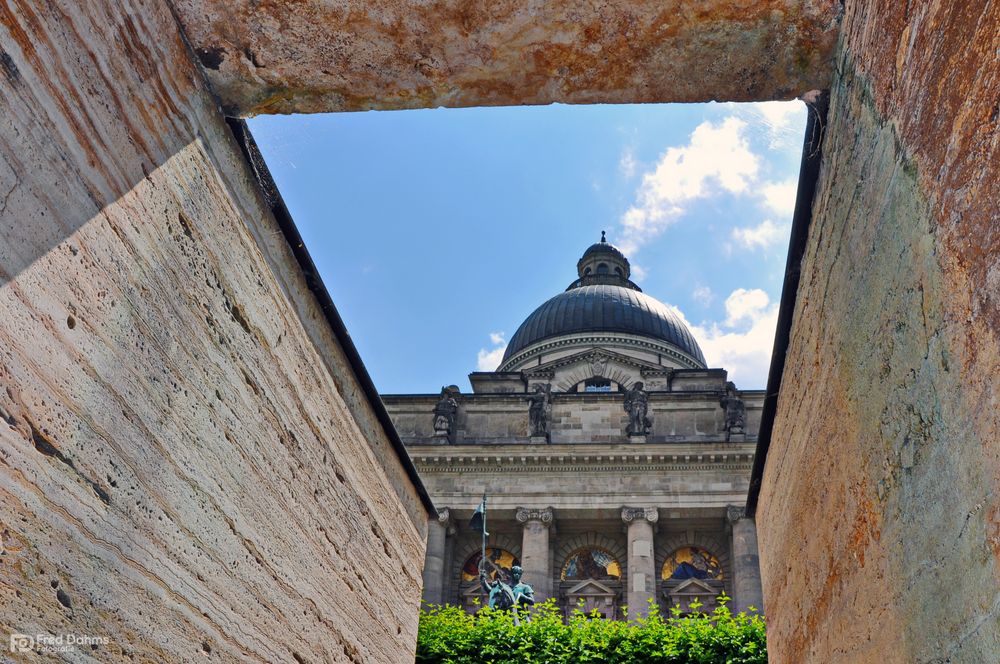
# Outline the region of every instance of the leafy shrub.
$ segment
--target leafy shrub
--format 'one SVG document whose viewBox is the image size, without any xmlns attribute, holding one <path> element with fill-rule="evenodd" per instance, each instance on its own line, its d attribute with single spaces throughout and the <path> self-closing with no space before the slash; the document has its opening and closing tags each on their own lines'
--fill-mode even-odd
<svg viewBox="0 0 1000 664">
<path fill-rule="evenodd" d="M 552 599 L 536 607 L 529 621 L 515 627 L 511 614 L 484 608 L 472 616 L 456 606 L 433 607 L 421 612 L 416 657 L 418 664 L 767 664 L 764 619 L 755 613 L 733 615 L 722 596 L 720 606 L 710 614 L 699 613 L 683 617 L 676 608 L 665 619 L 651 606 L 650 616 L 633 622 L 608 620 L 576 611 L 567 624 Z"/>
</svg>

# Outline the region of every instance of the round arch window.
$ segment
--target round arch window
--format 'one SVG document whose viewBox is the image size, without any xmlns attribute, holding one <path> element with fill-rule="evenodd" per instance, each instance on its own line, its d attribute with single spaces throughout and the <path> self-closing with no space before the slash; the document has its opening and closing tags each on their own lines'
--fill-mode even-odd
<svg viewBox="0 0 1000 664">
<path fill-rule="evenodd" d="M 498 568 L 504 570 L 509 578 L 510 569 L 516 565 L 520 565 L 519 559 L 510 552 L 504 549 L 492 547 L 487 547 L 486 551 L 487 559 L 491 564 L 486 565 L 492 580 L 496 578 Z M 482 556 L 481 551 L 477 551 L 467 559 L 462 568 L 462 578 L 463 582 L 476 581 L 479 577 L 479 563 Z"/>
<path fill-rule="evenodd" d="M 661 580 L 705 579 L 716 580 L 723 580 L 723 573 L 721 565 L 716 557 L 705 549 L 698 547 L 682 547 L 666 558 L 661 571 Z"/>
<path fill-rule="evenodd" d="M 560 578 L 567 581 L 592 579 L 599 580 L 618 580 L 621 576 L 621 566 L 617 559 L 607 550 L 597 547 L 583 547 L 571 553 L 563 567 Z"/>
<path fill-rule="evenodd" d="M 605 275 L 609 273 L 609 269 L 608 265 L 604 263 L 600 263 L 597 267 L 597 275 Z"/>
</svg>

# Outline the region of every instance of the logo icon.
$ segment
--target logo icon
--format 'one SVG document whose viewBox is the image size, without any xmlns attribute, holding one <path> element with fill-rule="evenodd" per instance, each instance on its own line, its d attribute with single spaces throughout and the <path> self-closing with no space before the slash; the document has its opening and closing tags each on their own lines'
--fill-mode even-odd
<svg viewBox="0 0 1000 664">
<path fill-rule="evenodd" d="M 35 640 L 33 636 L 16 633 L 10 635 L 10 651 L 13 653 L 19 653 L 30 652 L 34 650 Z"/>
</svg>

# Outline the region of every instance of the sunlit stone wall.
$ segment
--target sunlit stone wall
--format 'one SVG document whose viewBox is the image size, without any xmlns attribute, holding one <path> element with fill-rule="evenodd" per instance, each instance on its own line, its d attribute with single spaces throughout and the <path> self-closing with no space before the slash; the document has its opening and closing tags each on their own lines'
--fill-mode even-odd
<svg viewBox="0 0 1000 664">
<path fill-rule="evenodd" d="M 983 2 L 918 3 L 848 0 L 818 190 L 773 437 L 757 517 L 771 661 L 779 663 L 988 662 L 1000 653 L 1000 234 L 1000 110 L 999 4 Z"/>
<path fill-rule="evenodd" d="M 412 662 L 427 515 L 289 251 L 176 27 L 170 7 L 157 0 L 70 0 L 50 3 L 13 2 L 0 5 L 0 412 L 0 633 L 6 652 L 8 633 L 78 635 L 108 640 L 66 657 L 119 661 L 307 661 Z"/>
</svg>

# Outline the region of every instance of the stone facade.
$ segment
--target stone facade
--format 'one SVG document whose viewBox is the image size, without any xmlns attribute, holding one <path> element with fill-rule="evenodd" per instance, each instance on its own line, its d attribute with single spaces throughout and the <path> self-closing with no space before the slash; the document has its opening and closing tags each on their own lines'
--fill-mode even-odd
<svg viewBox="0 0 1000 664">
<path fill-rule="evenodd" d="M 471 610 L 482 597 L 476 575 L 481 539 L 466 526 L 484 491 L 488 494 L 488 550 L 506 566 L 518 559 L 538 598 L 554 597 L 566 612 L 580 605 L 610 617 L 623 617 L 626 605 L 633 616 L 645 612 L 649 603 L 688 606 L 694 597 L 710 605 L 723 590 L 734 597 L 738 608 L 762 607 L 754 525 L 743 513 L 764 393 L 728 389 L 746 414 L 743 431 L 727 431 L 727 375 L 724 369 L 706 369 L 696 345 L 680 330 L 647 323 L 642 331 L 600 329 L 604 323 L 574 314 L 548 319 L 542 332 L 532 332 L 535 313 L 513 337 L 500 371 L 471 374 L 472 394 L 446 388 L 458 405 L 453 439 L 436 435 L 434 410 L 442 395 L 382 395 L 388 410 L 436 504 L 444 510 L 438 533 L 429 537 L 424 600 L 464 605 Z M 645 408 L 646 434 L 629 435 L 630 419 L 643 419 L 624 408 L 630 394 Z M 597 263 L 621 264 L 621 278 L 602 277 L 604 288 L 629 288 L 627 259 L 612 256 Z M 605 291 L 581 291 L 580 312 L 598 310 Z M 567 292 L 586 287 L 589 262 L 581 259 L 580 278 Z M 650 315 L 669 317 L 654 305 L 636 301 Z M 586 257 L 603 256 L 611 250 L 595 244 Z M 605 321 L 627 319 L 616 310 Z M 614 291 L 615 301 L 628 301 L 620 291 Z"/>
</svg>

